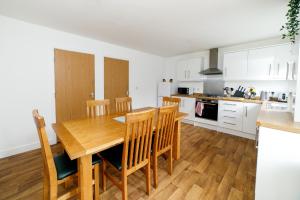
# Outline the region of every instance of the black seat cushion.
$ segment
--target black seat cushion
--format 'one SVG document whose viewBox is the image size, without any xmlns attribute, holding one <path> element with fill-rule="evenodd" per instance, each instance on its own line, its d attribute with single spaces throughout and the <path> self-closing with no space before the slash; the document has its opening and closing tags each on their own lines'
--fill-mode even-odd
<svg viewBox="0 0 300 200">
<path fill-rule="evenodd" d="M 122 170 L 122 158 L 123 148 L 123 144 L 121 144 L 116 146 L 101 152 L 100 155 L 114 166 L 114 167 L 120 171 Z"/>
<path fill-rule="evenodd" d="M 67 177 L 76 173 L 77 171 L 77 160 L 71 160 L 65 151 L 63 154 L 59 155 L 54 157 L 55 167 L 56 165 L 57 176 L 58 180 L 61 180 Z M 97 154 L 93 154 L 95 155 L 92 155 L 92 164 L 94 165 L 102 162 L 102 160 Z"/>
<path fill-rule="evenodd" d="M 64 179 L 65 178 L 71 175 L 76 173 L 77 171 L 77 160 L 71 160 L 67 154 L 65 153 L 62 154 L 54 157 L 55 167 L 56 165 L 57 176 L 58 180 Z"/>
</svg>

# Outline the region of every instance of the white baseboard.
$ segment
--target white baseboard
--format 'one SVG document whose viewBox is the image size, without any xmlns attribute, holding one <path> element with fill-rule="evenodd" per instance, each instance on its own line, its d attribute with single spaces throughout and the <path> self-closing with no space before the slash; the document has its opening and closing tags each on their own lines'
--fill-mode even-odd
<svg viewBox="0 0 300 200">
<path fill-rule="evenodd" d="M 239 131 L 234 130 L 221 127 L 218 127 L 217 130 L 219 132 L 225 133 L 241 137 L 253 140 L 255 140 L 255 135 Z"/>
<path fill-rule="evenodd" d="M 194 122 L 194 126 L 198 126 L 212 130 L 217 130 L 217 126 L 209 124 L 198 122 Z"/>
<path fill-rule="evenodd" d="M 194 125 L 194 121 L 189 120 L 185 119 L 183 119 L 182 122 L 188 124 Z"/>
<path fill-rule="evenodd" d="M 214 125 L 197 122 L 194 122 L 194 126 L 198 126 L 212 130 L 216 130 L 216 131 L 224 133 L 233 135 L 241 137 L 250 139 L 255 140 L 255 135 L 246 133 L 239 131 L 234 130 L 221 127 Z"/>
<path fill-rule="evenodd" d="M 40 148 L 40 141 L 29 144 L 22 145 L 8 149 L 2 150 L 0 152 L 0 158 L 3 158 L 18 154 L 22 153 L 36 149 Z M 56 137 L 55 139 L 49 140 L 50 145 L 56 144 Z"/>
</svg>

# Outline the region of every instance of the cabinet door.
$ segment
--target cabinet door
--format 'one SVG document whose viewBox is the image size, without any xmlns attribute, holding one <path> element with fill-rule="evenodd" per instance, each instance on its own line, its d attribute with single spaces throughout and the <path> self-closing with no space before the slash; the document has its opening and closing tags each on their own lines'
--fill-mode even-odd
<svg viewBox="0 0 300 200">
<path fill-rule="evenodd" d="M 184 98 L 184 112 L 188 114 L 188 116 L 184 119 L 187 119 L 193 121 L 194 121 L 195 115 L 195 98 Z"/>
<path fill-rule="evenodd" d="M 247 74 L 247 56 L 248 52 L 246 51 L 239 51 L 241 52 L 225 53 L 224 56 L 224 75 L 223 75 L 225 80 L 242 80 L 246 78 Z"/>
<path fill-rule="evenodd" d="M 243 121 L 243 132 L 251 134 L 256 134 L 256 123 L 258 114 L 261 106 L 260 104 L 250 103 L 244 103 Z"/>
<path fill-rule="evenodd" d="M 295 80 L 296 68 L 296 61 L 297 57 L 295 54 L 295 50 L 293 50 L 293 46 L 292 46 L 289 44 L 282 44 L 284 45 L 279 45 L 275 47 L 275 53 L 276 57 L 275 60 L 275 64 L 277 75 L 276 73 L 274 79 L 281 80 L 287 80 L 285 79 L 291 80 Z"/>
<path fill-rule="evenodd" d="M 183 61 L 179 61 L 177 64 L 177 79 L 180 81 L 186 81 L 188 76 L 188 62 L 185 60 L 181 60 Z"/>
<path fill-rule="evenodd" d="M 270 80 L 272 76 L 272 71 L 274 67 L 274 47 L 270 47 L 266 48 L 263 48 L 259 49 L 249 50 L 248 59 L 248 68 L 247 73 L 248 79 L 253 80 Z"/>
<path fill-rule="evenodd" d="M 200 71 L 204 70 L 204 58 L 193 58 L 188 60 L 188 69 L 187 73 L 188 77 L 188 80 L 193 81 L 197 81 L 202 80 L 206 77 L 204 75 L 200 74 Z"/>
</svg>

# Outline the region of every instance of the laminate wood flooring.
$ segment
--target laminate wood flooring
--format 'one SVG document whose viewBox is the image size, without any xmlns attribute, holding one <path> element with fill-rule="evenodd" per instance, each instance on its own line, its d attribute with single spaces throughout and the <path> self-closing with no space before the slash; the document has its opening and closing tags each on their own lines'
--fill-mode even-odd
<svg viewBox="0 0 300 200">
<path fill-rule="evenodd" d="M 181 147 L 181 158 L 174 162 L 174 168 L 172 176 L 167 175 L 167 162 L 162 156 L 159 160 L 158 181 L 158 189 L 152 188 L 150 196 L 146 196 L 146 186 L 144 173 L 140 171 L 129 176 L 128 181 L 128 189 L 129 199 L 136 200 L 148 199 L 163 200 L 170 199 L 174 200 L 179 199 L 185 199 L 192 200 L 196 199 L 237 200 L 243 199 L 248 200 L 254 200 L 254 192 L 256 168 L 256 159 L 257 155 L 254 141 L 194 126 L 182 124 Z M 39 150 L 32 151 L 6 158 L 0 160 L 0 200 L 7 199 L 11 200 L 20 199 L 42 199 L 42 158 Z M 100 195 L 102 200 L 108 200 L 121 199 L 121 193 L 118 188 L 114 186 L 108 180 L 108 190 Z M 61 145 L 54 145 L 52 148 L 54 154 L 62 151 Z"/>
</svg>

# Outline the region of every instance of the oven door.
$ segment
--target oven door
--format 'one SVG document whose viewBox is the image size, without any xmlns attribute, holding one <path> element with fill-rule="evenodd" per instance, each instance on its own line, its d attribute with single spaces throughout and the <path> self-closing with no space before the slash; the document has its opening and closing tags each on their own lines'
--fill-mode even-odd
<svg viewBox="0 0 300 200">
<path fill-rule="evenodd" d="M 218 103 L 217 101 L 207 100 L 197 100 L 196 102 L 195 113 L 195 117 L 200 118 L 216 121 L 218 120 Z"/>
</svg>

